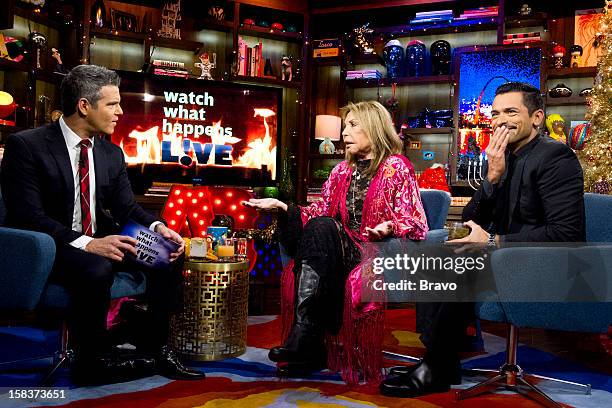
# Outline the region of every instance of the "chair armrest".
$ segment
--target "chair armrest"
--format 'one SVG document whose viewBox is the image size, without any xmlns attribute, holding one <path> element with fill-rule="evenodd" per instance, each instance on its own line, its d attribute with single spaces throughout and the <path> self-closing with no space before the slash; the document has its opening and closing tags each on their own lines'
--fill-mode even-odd
<svg viewBox="0 0 612 408">
<path fill-rule="evenodd" d="M 52 268 L 54 261 L 56 247 L 52 238 L 48 235 L 43 233 L 23 230 L 0 227 L 0 309 L 15 310 L 33 310 L 39 302 Z"/>
</svg>

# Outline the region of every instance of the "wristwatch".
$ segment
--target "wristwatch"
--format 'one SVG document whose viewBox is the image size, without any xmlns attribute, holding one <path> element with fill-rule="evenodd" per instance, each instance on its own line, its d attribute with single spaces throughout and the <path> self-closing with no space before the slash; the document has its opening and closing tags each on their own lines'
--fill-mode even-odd
<svg viewBox="0 0 612 408">
<path fill-rule="evenodd" d="M 489 233 L 488 239 L 487 241 L 487 245 L 490 247 L 494 247 L 496 246 L 495 235 L 494 233 Z"/>
</svg>

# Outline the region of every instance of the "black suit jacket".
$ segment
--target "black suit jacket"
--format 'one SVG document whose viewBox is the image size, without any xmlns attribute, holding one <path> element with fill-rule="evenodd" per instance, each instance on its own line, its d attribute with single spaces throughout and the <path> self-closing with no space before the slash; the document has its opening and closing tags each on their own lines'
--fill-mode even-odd
<svg viewBox="0 0 612 408">
<path fill-rule="evenodd" d="M 568 146 L 543 135 L 537 137 L 517 152 L 516 165 L 509 184 L 507 178 L 509 168 L 488 197 L 482 184 L 464 210 L 463 220 L 472 220 L 491 232 L 500 234 L 503 241 L 514 242 L 582 242 L 586 240 L 585 226 L 583 170 L 575 154 Z M 508 221 L 507 225 L 500 225 L 500 220 L 504 219 L 503 211 L 509 212 L 505 217 Z"/>
<path fill-rule="evenodd" d="M 71 242 L 83 234 L 72 230 L 72 222 L 74 207 L 74 181 L 67 147 L 59 123 L 55 123 L 37 128 L 23 131 L 10 136 L 6 144 L 0 175 L 2 191 L 7 210 L 6 225 L 10 227 L 39 231 L 49 234 L 58 244 Z M 135 201 L 127 175 L 124 157 L 120 148 L 96 136 L 93 151 L 95 169 L 96 189 L 95 193 L 96 209 L 97 237 L 118 233 L 129 218 L 147 227 L 157 219 L 142 209 Z"/>
</svg>

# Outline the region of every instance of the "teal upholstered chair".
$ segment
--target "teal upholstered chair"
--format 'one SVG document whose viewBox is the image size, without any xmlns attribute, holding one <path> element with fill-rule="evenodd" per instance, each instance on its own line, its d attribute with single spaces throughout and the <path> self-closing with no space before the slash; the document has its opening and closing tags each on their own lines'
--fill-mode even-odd
<svg viewBox="0 0 612 408">
<path fill-rule="evenodd" d="M 0 309 L 5 315 L 14 312 L 27 312 L 43 309 L 66 310 L 70 300 L 68 294 L 62 286 L 48 282 L 55 256 L 55 242 L 49 235 L 37 232 L 2 227 L 5 215 L 5 209 L 0 192 Z M 146 280 L 144 274 L 137 272 L 118 272 L 111 288 L 111 295 L 112 299 L 144 294 L 146 287 Z M 53 375 L 59 367 L 70 362 L 72 355 L 68 342 L 68 330 L 63 323 L 61 344 L 58 351 L 55 355 L 55 363 L 42 383 L 47 383 L 52 380 Z M 11 366 L 18 362 L 10 361 Z M 40 359 L 51 357 L 44 356 Z"/>
<path fill-rule="evenodd" d="M 612 291 L 612 228 L 612 196 L 586 193 L 585 198 L 586 226 L 587 242 L 592 245 L 572 248 L 516 247 L 499 249 L 492 253 L 491 266 L 499 293 L 500 299 L 527 299 L 530 293 L 535 293 L 543 282 L 556 282 L 555 288 L 557 292 L 569 291 L 575 282 L 567 277 L 574 276 L 576 263 L 581 263 L 580 273 L 588 278 L 593 271 L 599 279 L 595 289 L 609 298 Z M 591 385 L 573 383 L 524 373 L 517 363 L 518 329 L 522 327 L 528 327 L 591 333 L 606 333 L 612 321 L 612 302 L 564 302 L 505 302 L 488 302 L 477 304 L 476 313 L 483 320 L 508 323 L 509 331 L 507 339 L 506 362 L 499 370 L 491 372 L 489 379 L 468 389 L 457 392 L 457 399 L 465 399 L 499 387 L 510 389 L 526 395 L 548 407 L 562 407 L 535 385 L 543 380 L 554 382 L 557 388 L 589 394 Z"/>
</svg>

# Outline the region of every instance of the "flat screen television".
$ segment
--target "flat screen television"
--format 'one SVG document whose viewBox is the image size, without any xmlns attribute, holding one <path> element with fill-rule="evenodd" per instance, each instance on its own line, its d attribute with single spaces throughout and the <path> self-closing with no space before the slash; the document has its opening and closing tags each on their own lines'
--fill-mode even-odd
<svg viewBox="0 0 612 408">
<path fill-rule="evenodd" d="M 278 172 L 282 90 L 276 88 L 194 79 L 179 79 L 126 72 L 119 72 L 122 79 L 120 88 L 121 92 L 123 115 L 119 120 L 111 137 L 112 142 L 121 147 L 128 167 L 128 173 L 135 191 L 144 190 L 154 182 L 189 183 L 208 185 L 234 185 L 267 186 L 277 185 Z"/>
</svg>

